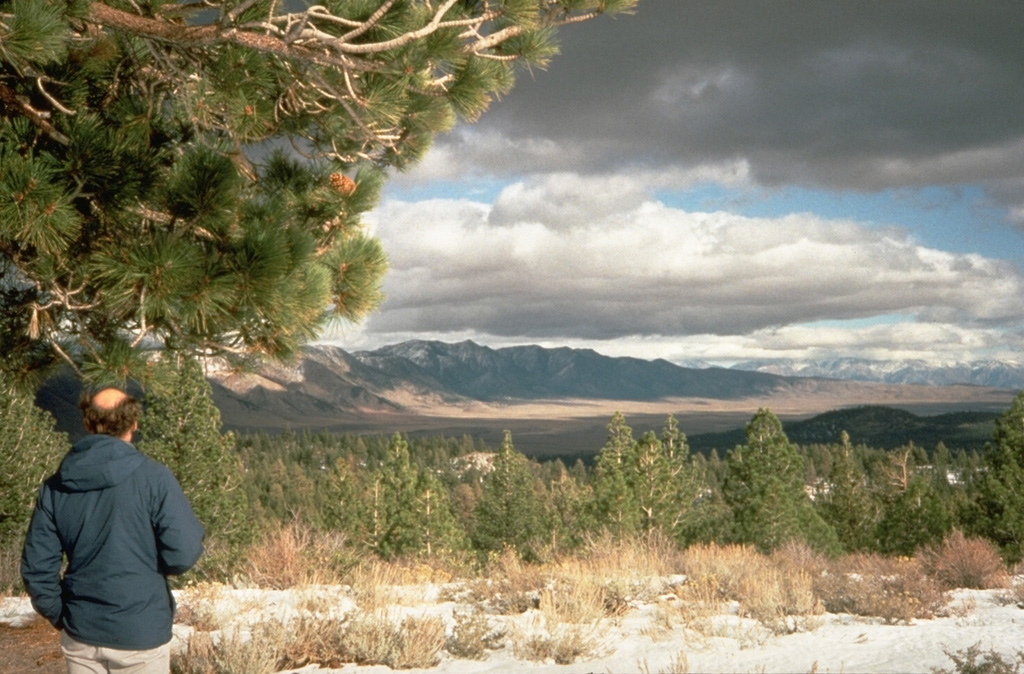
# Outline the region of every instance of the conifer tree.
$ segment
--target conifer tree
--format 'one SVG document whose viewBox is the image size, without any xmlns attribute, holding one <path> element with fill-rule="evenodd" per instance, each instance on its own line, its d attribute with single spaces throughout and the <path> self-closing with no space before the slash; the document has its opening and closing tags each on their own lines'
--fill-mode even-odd
<svg viewBox="0 0 1024 674">
<path fill-rule="evenodd" d="M 474 548 L 484 552 L 499 552 L 506 548 L 514 549 L 522 559 L 536 560 L 547 538 L 545 527 L 546 518 L 543 510 L 544 498 L 535 479 L 530 470 L 526 457 L 514 449 L 510 431 L 505 431 L 503 441 L 490 472 L 484 477 L 481 496 L 474 508 L 470 533 Z"/>
<path fill-rule="evenodd" d="M 66 434 L 56 431 L 53 417 L 47 412 L 38 408 L 29 392 L 16 386 L 0 370 L 0 549 L 19 546 L 28 526 L 39 489 L 44 480 L 55 472 L 70 446 Z"/>
<path fill-rule="evenodd" d="M 635 461 L 633 478 L 634 496 L 639 512 L 638 530 L 644 533 L 650 533 L 658 529 L 668 516 L 668 511 L 676 511 L 679 504 L 674 503 L 674 491 L 671 479 L 671 470 L 661 442 L 654 433 L 649 431 L 643 434 L 635 446 Z"/>
<path fill-rule="evenodd" d="M 584 541 L 586 535 L 596 529 L 591 506 L 593 494 L 590 484 L 581 484 L 559 460 L 557 463 L 558 473 L 548 486 L 548 512 L 551 520 L 550 529 L 551 534 L 550 543 L 551 550 L 555 553 L 570 551 L 578 548 Z"/>
<path fill-rule="evenodd" d="M 408 166 L 422 157 L 436 134 L 450 129 L 457 119 L 475 121 L 496 97 L 510 90 L 520 67 L 542 67 L 553 54 L 557 27 L 606 13 L 631 10 L 637 0 L 345 0 L 306 5 L 272 0 L 147 1 L 95 0 L 0 0 L 0 341 L 3 369 L 24 376 L 58 360 L 73 364 L 83 377 L 144 375 L 140 349 L 157 347 L 200 354 L 285 356 L 316 335 L 332 317 L 356 321 L 377 305 L 387 259 L 377 240 L 366 234 L 359 217 L 375 205 L 385 171 Z"/>
<path fill-rule="evenodd" d="M 608 438 L 596 461 L 594 480 L 594 506 L 596 520 L 608 530 L 618 540 L 626 539 L 636 533 L 640 524 L 640 510 L 636 500 L 635 483 L 634 479 L 637 454 L 636 442 L 633 437 L 632 430 L 626 423 L 624 415 L 617 411 L 608 425 Z"/>
<path fill-rule="evenodd" d="M 343 532 L 354 539 L 361 539 L 367 529 L 365 516 L 366 488 L 352 464 L 350 457 L 342 456 L 337 458 L 317 485 L 318 525 L 326 530 Z"/>
<path fill-rule="evenodd" d="M 997 544 L 1008 561 L 1014 563 L 1021 561 L 1024 556 L 1024 392 L 1020 392 L 1014 399 L 1009 409 L 997 419 L 992 439 L 983 455 L 983 468 L 978 486 L 976 521 L 973 528 L 988 537 Z"/>
<path fill-rule="evenodd" d="M 702 466 L 696 466 L 691 457 L 686 437 L 678 428 L 677 420 L 671 414 L 667 417 L 661 436 L 661 445 L 667 471 L 665 478 L 669 494 L 665 506 L 658 517 L 658 525 L 664 533 L 681 544 L 685 545 L 693 541 L 693 533 L 699 519 L 694 507 L 705 486 L 705 476 Z"/>
<path fill-rule="evenodd" d="M 777 417 L 768 410 L 760 408 L 746 428 L 747 443 L 729 453 L 727 460 L 728 472 L 722 493 L 732 510 L 735 533 L 739 542 L 750 543 L 765 551 L 770 551 L 791 540 L 803 540 L 813 548 L 827 552 L 838 551 L 838 542 L 835 532 L 816 512 L 805 489 L 803 459 L 787 438 Z"/>
<path fill-rule="evenodd" d="M 432 554 L 461 547 L 461 530 L 452 511 L 447 491 L 436 477 L 412 464 L 407 439 L 396 433 L 390 441 L 384 459 L 372 475 L 369 489 L 370 507 L 369 545 L 381 556 L 386 558 L 421 553 Z"/>
<path fill-rule="evenodd" d="M 429 556 L 466 549 L 467 544 L 465 532 L 453 510 L 449 491 L 440 480 L 428 470 L 421 470 L 418 477 L 416 493 L 416 509 L 420 514 L 419 521 L 421 546 L 419 550 Z"/>
<path fill-rule="evenodd" d="M 398 433 L 392 436 L 384 460 L 372 475 L 370 492 L 371 504 L 371 519 L 370 542 L 372 548 L 380 555 L 387 558 L 402 554 L 418 548 L 420 531 L 414 524 L 417 474 L 410 462 L 408 442 Z"/>
<path fill-rule="evenodd" d="M 835 449 L 828 484 L 828 489 L 820 495 L 817 505 L 823 519 L 834 528 L 844 552 L 868 551 L 874 547 L 874 535 L 879 512 L 868 490 L 864 473 L 856 461 L 847 431 L 841 431 L 841 445 Z"/>
<path fill-rule="evenodd" d="M 250 540 L 255 531 L 249 513 L 247 496 L 241 485 L 243 469 L 234 445 L 234 436 L 220 433 L 221 417 L 212 401 L 210 385 L 198 360 L 180 354 L 174 361 L 164 360 L 156 366 L 174 371 L 160 377 L 169 383 L 169 387 L 151 390 L 145 397 L 145 413 L 140 423 L 139 449 L 169 467 L 180 483 L 209 537 L 231 544 L 240 544 Z"/>
<path fill-rule="evenodd" d="M 922 547 L 941 542 L 952 529 L 952 520 L 946 505 L 925 476 L 918 475 L 911 478 L 905 489 L 890 492 L 883 502 L 882 514 L 877 523 L 875 534 L 879 551 L 885 554 L 911 556 Z"/>
<path fill-rule="evenodd" d="M 921 448 L 911 444 L 893 451 L 887 455 L 887 469 L 882 472 L 882 478 L 875 486 L 875 497 L 880 505 L 880 516 L 877 521 L 875 535 L 878 550 L 884 553 L 911 556 L 919 548 L 927 544 L 940 542 L 952 528 L 951 515 L 928 474 L 921 471 L 927 459 Z"/>
</svg>

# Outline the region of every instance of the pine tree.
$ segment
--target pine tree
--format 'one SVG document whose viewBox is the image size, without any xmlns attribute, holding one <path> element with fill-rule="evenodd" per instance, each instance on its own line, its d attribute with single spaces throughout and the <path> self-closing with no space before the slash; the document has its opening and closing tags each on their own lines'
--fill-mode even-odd
<svg viewBox="0 0 1024 674">
<path fill-rule="evenodd" d="M 505 431 L 503 441 L 490 472 L 484 478 L 481 497 L 474 507 L 470 535 L 475 548 L 484 552 L 499 552 L 506 548 L 514 549 L 524 560 L 537 560 L 548 535 L 544 526 L 546 519 L 543 509 L 544 499 L 537 482 L 531 472 L 526 457 L 515 450 L 510 431 Z"/>
<path fill-rule="evenodd" d="M 665 478 L 668 492 L 665 504 L 657 518 L 659 528 L 672 539 L 683 545 L 690 543 L 699 518 L 694 507 L 705 488 L 705 474 L 701 466 L 696 466 L 691 457 L 686 437 L 678 428 L 678 423 L 674 416 L 668 415 L 661 436 L 661 445 L 667 471 Z"/>
<path fill-rule="evenodd" d="M 637 0 L 402 0 L 354 0 L 297 7 L 295 3 L 259 0 L 108 2 L 85 0 L 0 0 L 0 346 L 4 346 L 3 369 L 26 375 L 60 359 L 74 365 L 83 377 L 144 375 L 140 349 L 158 347 L 203 354 L 285 356 L 316 335 L 332 317 L 356 321 L 378 304 L 386 259 L 378 241 L 367 234 L 359 218 L 375 205 L 385 171 L 419 161 L 437 133 L 450 129 L 457 119 L 475 121 L 496 97 L 509 91 L 521 67 L 542 67 L 554 53 L 557 27 L 606 13 L 631 10 Z"/>
<path fill-rule="evenodd" d="M 822 520 L 814 508 L 805 489 L 803 459 L 788 440 L 777 417 L 766 409 L 760 409 L 746 427 L 747 444 L 730 452 L 727 461 L 728 472 L 723 490 L 724 499 L 732 509 L 735 533 L 739 542 L 755 544 L 762 551 L 770 551 L 791 540 L 802 540 L 820 551 L 835 552 L 838 548 L 838 541 L 834 530 Z"/>
<path fill-rule="evenodd" d="M 575 550 L 583 544 L 586 536 L 597 528 L 594 522 L 591 505 L 593 498 L 592 488 L 587 484 L 582 484 L 558 461 L 558 473 L 548 486 L 548 504 L 547 511 L 550 517 L 550 549 L 556 554 Z"/>
<path fill-rule="evenodd" d="M 256 533 L 249 513 L 247 497 L 241 483 L 243 471 L 231 434 L 222 435 L 220 431 L 221 417 L 212 400 L 211 387 L 198 360 L 180 355 L 175 361 L 165 360 L 158 365 L 174 372 L 161 376 L 171 384 L 166 388 L 151 390 L 145 397 L 145 413 L 140 423 L 139 449 L 169 467 L 183 488 L 197 516 L 206 529 L 207 536 L 232 545 L 246 543 Z"/>
<path fill-rule="evenodd" d="M 639 530 L 646 534 L 657 531 L 678 542 L 685 544 L 694 521 L 693 507 L 701 488 L 701 480 L 690 461 L 685 437 L 679 432 L 674 417 L 669 416 L 660 438 L 652 432 L 646 432 L 635 445 L 634 477 L 630 480 L 634 487 L 634 497 L 639 509 Z"/>
<path fill-rule="evenodd" d="M 879 552 L 892 555 L 912 556 L 921 548 L 928 545 L 940 543 L 952 529 L 952 521 L 946 505 L 936 492 L 926 476 L 914 475 L 909 481 L 905 488 L 890 493 L 884 501 L 881 517 L 878 521 L 875 534 Z"/>
<path fill-rule="evenodd" d="M 437 478 L 428 471 L 417 467 L 411 461 L 408 441 L 397 432 L 389 443 L 385 457 L 370 478 L 370 546 L 384 558 L 423 553 L 430 555 L 462 547 L 462 532 L 452 511 L 448 492 Z"/>
<path fill-rule="evenodd" d="M 419 538 L 421 542 L 420 552 L 425 553 L 428 557 L 444 553 L 450 553 L 465 549 L 467 545 L 466 534 L 453 510 L 450 494 L 448 490 L 434 474 L 427 470 L 420 470 L 416 491 L 416 507 L 419 514 L 418 523 L 420 530 Z"/>
<path fill-rule="evenodd" d="M 630 427 L 626 425 L 623 413 L 616 412 L 608 425 L 608 438 L 596 461 L 594 481 L 594 502 L 595 518 L 618 540 L 627 539 L 636 533 L 640 524 L 640 509 L 637 502 L 634 477 L 637 457 L 637 447 Z"/>
<path fill-rule="evenodd" d="M 26 531 L 35 503 L 36 496 L 43 481 L 57 470 L 62 458 L 70 446 L 66 435 L 55 430 L 53 416 L 35 406 L 33 399 L 26 390 L 14 386 L 0 370 L 0 550 L 18 546 Z"/>
<path fill-rule="evenodd" d="M 868 551 L 874 547 L 874 535 L 879 512 L 869 494 L 864 473 L 856 462 L 847 432 L 842 430 L 841 445 L 833 451 L 831 471 L 828 480 L 828 489 L 818 497 L 817 507 L 823 519 L 834 528 L 844 552 Z"/>
<path fill-rule="evenodd" d="M 420 547 L 420 530 L 414 523 L 416 516 L 415 508 L 417 472 L 410 462 L 408 443 L 401 435 L 396 433 L 388 445 L 386 456 L 371 478 L 371 518 L 370 545 L 382 557 L 388 558 L 410 552 Z"/>
<path fill-rule="evenodd" d="M 1015 397 L 1010 407 L 996 422 L 992 441 L 986 448 L 983 458 L 983 468 L 978 486 L 977 507 L 979 511 L 973 528 L 993 540 L 1000 548 L 1004 556 L 1009 562 L 1016 563 L 1024 559 L 1024 391 Z"/>
<path fill-rule="evenodd" d="M 638 531 L 648 534 L 660 528 L 661 523 L 666 520 L 666 511 L 675 509 L 673 489 L 668 462 L 661 442 L 653 432 L 646 432 L 635 445 L 635 462 L 632 479 L 634 496 L 639 512 Z"/>
<path fill-rule="evenodd" d="M 369 518 L 366 514 L 366 499 L 367 489 L 349 457 L 342 456 L 337 458 L 317 485 L 317 524 L 323 529 L 342 532 L 354 540 L 365 540 L 368 527 L 367 522 Z"/>
</svg>

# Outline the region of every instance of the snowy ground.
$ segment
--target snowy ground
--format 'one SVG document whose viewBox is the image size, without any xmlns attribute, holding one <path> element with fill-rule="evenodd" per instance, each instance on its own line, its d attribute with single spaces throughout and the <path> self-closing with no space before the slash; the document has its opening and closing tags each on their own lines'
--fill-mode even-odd
<svg viewBox="0 0 1024 674">
<path fill-rule="evenodd" d="M 891 626 L 872 619 L 834 613 L 810 617 L 792 634 L 773 634 L 758 622 L 736 616 L 729 608 L 705 623 L 699 633 L 665 618 L 672 613 L 669 598 L 637 604 L 620 616 L 586 626 L 584 631 L 599 652 L 584 660 L 567 665 L 528 661 L 516 656 L 510 643 L 489 652 L 483 660 L 458 659 L 443 651 L 438 667 L 406 670 L 411 674 L 504 674 L 512 671 L 539 674 L 639 673 L 664 674 L 679 672 L 845 673 L 930 673 L 935 669 L 952 670 L 954 664 L 948 655 L 977 644 L 983 652 L 996 651 L 1012 662 L 1024 647 L 1024 610 L 1008 600 L 1006 590 L 963 590 L 951 593 L 948 616 Z M 293 591 L 240 590 L 218 587 L 177 592 L 180 604 L 195 612 L 201 603 L 205 617 L 226 631 L 268 616 L 286 618 L 314 605 L 340 616 L 357 607 L 349 588 L 324 587 Z M 406 615 L 442 617 L 451 629 L 453 612 L 466 608 L 432 585 L 409 589 L 389 612 L 396 618 Z M 488 622 L 504 633 L 523 633 L 540 627 L 544 617 L 533 608 L 519 615 L 488 615 Z M 37 619 L 26 598 L 0 598 L 0 623 L 18 626 Z M 381 674 L 392 671 L 389 667 L 347 665 L 336 670 L 310 665 L 287 672 L 307 674 Z M 176 647 L 189 637 L 192 627 L 175 625 Z"/>
</svg>

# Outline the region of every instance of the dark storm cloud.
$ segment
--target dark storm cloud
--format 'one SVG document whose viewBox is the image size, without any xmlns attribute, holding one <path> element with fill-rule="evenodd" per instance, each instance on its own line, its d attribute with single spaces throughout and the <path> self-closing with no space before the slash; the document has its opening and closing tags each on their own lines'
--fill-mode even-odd
<svg viewBox="0 0 1024 674">
<path fill-rule="evenodd" d="M 562 51 L 547 71 L 521 77 L 514 91 L 475 125 L 440 141 L 439 147 L 457 153 L 460 163 L 488 172 L 553 169 L 612 173 L 632 165 L 681 167 L 748 159 L 753 179 L 764 184 L 793 183 L 855 189 L 982 181 L 1024 176 L 1024 51 L 1024 11 L 1017 2 L 750 2 L 641 0 L 636 15 L 601 20 L 562 29 Z M 504 138 L 506 147 L 485 139 Z"/>
</svg>

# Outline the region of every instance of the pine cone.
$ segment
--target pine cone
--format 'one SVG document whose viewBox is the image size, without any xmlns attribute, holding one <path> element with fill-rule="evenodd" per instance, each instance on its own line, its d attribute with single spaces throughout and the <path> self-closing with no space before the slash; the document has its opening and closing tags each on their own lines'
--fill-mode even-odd
<svg viewBox="0 0 1024 674">
<path fill-rule="evenodd" d="M 357 186 L 354 180 L 340 173 L 332 173 L 330 176 L 330 182 L 332 187 L 344 196 L 351 196 L 355 191 Z"/>
</svg>

